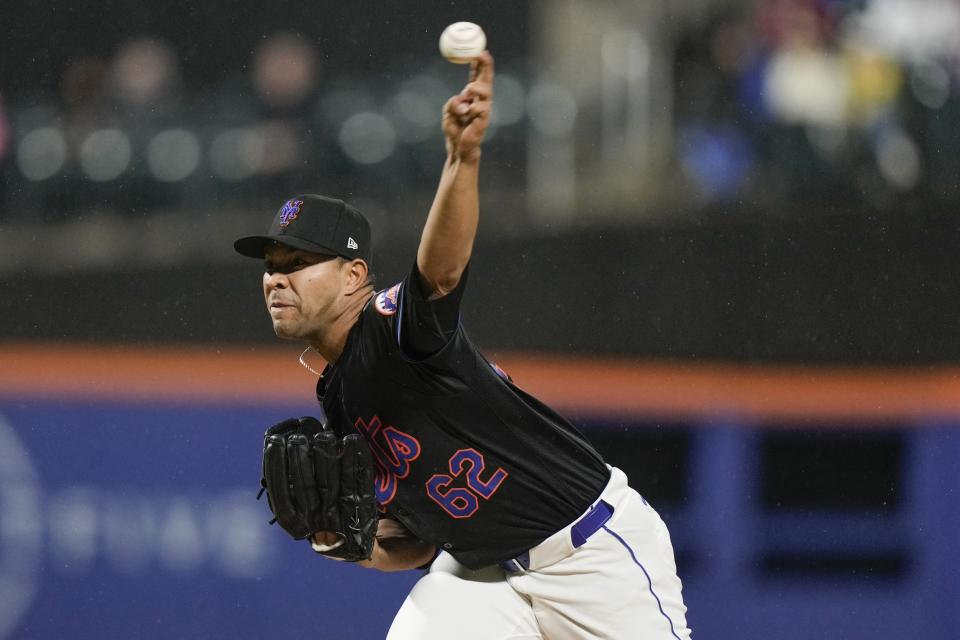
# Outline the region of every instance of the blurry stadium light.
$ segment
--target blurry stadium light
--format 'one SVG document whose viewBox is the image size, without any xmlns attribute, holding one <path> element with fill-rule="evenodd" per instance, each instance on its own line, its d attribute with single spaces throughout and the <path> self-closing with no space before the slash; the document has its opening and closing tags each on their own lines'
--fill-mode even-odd
<svg viewBox="0 0 960 640">
<path fill-rule="evenodd" d="M 529 117 L 534 128 L 543 135 L 554 137 L 566 136 L 572 132 L 578 109 L 575 97 L 568 89 L 558 84 L 547 82 L 538 82 L 531 91 L 527 103 Z"/>
<path fill-rule="evenodd" d="M 259 171 L 266 174 L 276 174 L 288 171 L 302 161 L 302 148 L 301 137 L 289 123 L 281 120 L 269 120 L 261 123 L 257 128 L 257 133 L 262 143 L 262 151 Z"/>
<path fill-rule="evenodd" d="M 48 509 L 51 517 L 56 515 L 56 521 L 63 525 L 50 529 L 52 547 L 58 557 L 69 558 L 70 562 L 63 562 L 64 567 L 73 572 L 81 572 L 88 569 L 96 559 L 98 530 L 97 515 L 95 504 L 96 497 L 92 491 L 76 488 L 64 491 L 61 495 L 51 497 Z"/>
<path fill-rule="evenodd" d="M 831 127 L 842 125 L 846 119 L 849 89 L 845 66 L 839 58 L 831 53 L 819 51 L 784 51 L 776 52 L 768 65 L 764 79 L 764 89 L 767 106 L 782 121 L 795 124 L 810 124 Z"/>
<path fill-rule="evenodd" d="M 92 132 L 83 142 L 80 149 L 80 161 L 82 169 L 91 180 L 100 182 L 113 180 L 119 176 L 128 168 L 131 158 L 131 146 L 127 134 L 117 129 L 103 129 Z"/>
<path fill-rule="evenodd" d="M 754 154 L 749 140 L 743 132 L 735 127 L 713 127 L 701 125 L 689 125 L 681 128 L 678 147 L 682 167 L 687 175 L 697 187 L 701 195 L 709 201 L 734 197 L 748 176 L 754 161 Z"/>
<path fill-rule="evenodd" d="M 902 58 L 920 61 L 943 55 L 954 55 L 960 45 L 960 4 L 953 0 L 871 0 L 860 15 L 856 15 L 850 27 L 856 36 Z"/>
<path fill-rule="evenodd" d="M 101 525 L 103 532 L 103 546 L 111 550 L 110 563 L 117 574 L 130 577 L 145 574 L 153 568 L 151 556 L 144 552 L 143 546 L 140 542 L 145 531 L 157 531 L 160 523 L 158 515 L 147 503 L 139 501 L 131 495 L 127 495 L 121 500 L 106 506 Z"/>
<path fill-rule="evenodd" d="M 41 482 L 33 462 L 32 455 L 18 436 L 18 428 L 8 422 L 0 414 L 0 525 L 0 616 L 0 637 L 7 638 L 10 631 L 16 632 L 18 621 L 31 607 L 35 600 L 42 582 L 41 569 L 44 557 L 43 546 L 44 529 L 42 517 Z"/>
<path fill-rule="evenodd" d="M 880 136 L 877 142 L 876 154 L 878 167 L 884 179 L 894 187 L 905 191 L 915 187 L 919 179 L 921 170 L 919 149 L 913 140 L 904 131 L 897 129 L 893 129 Z"/>
<path fill-rule="evenodd" d="M 381 162 L 390 156 L 395 149 L 396 135 L 394 128 L 386 118 L 378 114 L 370 112 L 362 112 L 352 116 L 345 121 L 340 129 L 339 140 L 342 148 L 346 155 L 354 161 L 360 164 L 375 164 Z"/>
<path fill-rule="evenodd" d="M 931 62 L 918 64 L 913 70 L 910 79 L 911 90 L 918 101 L 925 106 L 934 110 L 942 108 L 950 97 L 950 77 L 948 73 L 941 65 Z"/>
<path fill-rule="evenodd" d="M 261 99 L 274 107 L 285 108 L 300 104 L 310 93 L 316 84 L 319 66 L 316 50 L 312 43 L 296 34 L 282 32 L 273 34 L 263 40 L 256 52 L 253 63 L 253 83 Z"/>
<path fill-rule="evenodd" d="M 177 54 L 168 42 L 150 37 L 137 37 L 125 42 L 116 55 L 111 71 L 113 88 L 117 96 L 125 103 L 144 107 L 169 96 L 177 85 L 179 72 Z"/>
<path fill-rule="evenodd" d="M 515 124 L 523 118 L 525 110 L 526 95 L 524 87 L 516 78 L 511 75 L 501 72 L 495 77 L 494 84 L 495 107 L 492 112 L 491 122 L 500 126 L 507 126 Z"/>
<path fill-rule="evenodd" d="M 205 554 L 203 524 L 198 516 L 185 500 L 181 499 L 172 504 L 159 530 L 158 546 L 161 552 L 159 557 L 164 566 L 174 573 L 182 573 L 194 570 L 201 566 L 206 559 Z"/>
<path fill-rule="evenodd" d="M 24 176 L 33 181 L 40 181 L 52 177 L 62 168 L 67 156 L 67 147 L 63 134 L 56 128 L 39 128 L 31 131 L 23 137 L 17 149 L 17 163 Z"/>
<path fill-rule="evenodd" d="M 263 140 L 255 130 L 247 128 L 234 128 L 222 132 L 215 137 L 211 144 L 210 155 L 211 168 L 216 176 L 227 180 L 236 181 L 244 179 L 252 175 L 258 171 L 262 162 L 264 147 Z"/>
<path fill-rule="evenodd" d="M 439 134 L 438 117 L 439 109 L 429 102 L 424 95 L 410 90 L 401 90 L 392 99 L 387 111 L 393 116 L 397 136 L 401 142 L 408 143 L 422 142 L 435 133 Z"/>
<path fill-rule="evenodd" d="M 364 111 L 376 109 L 376 102 L 369 92 L 361 88 L 350 88 L 333 90 L 324 95 L 317 107 L 317 119 L 325 123 L 332 123 L 336 126 L 348 119 L 351 115 Z"/>
<path fill-rule="evenodd" d="M 422 97 L 425 102 L 431 105 L 432 111 L 429 115 L 421 116 L 429 119 L 431 124 L 436 125 L 436 118 L 446 101 L 452 93 L 459 90 L 459 88 L 452 90 L 437 76 L 427 73 L 422 73 L 404 82 L 400 87 L 400 92 L 411 92 Z M 426 124 L 425 120 L 421 123 Z"/>
<path fill-rule="evenodd" d="M 574 141 L 572 133 L 577 113 L 577 104 L 572 93 L 563 86 L 548 82 L 538 82 L 531 91 L 527 103 L 528 116 L 532 126 L 528 131 L 527 144 L 527 202 L 535 218 L 546 224 L 566 224 L 570 222 L 576 199 L 576 163 Z"/>
<path fill-rule="evenodd" d="M 149 143 L 147 149 L 147 163 L 152 174 L 160 181 L 171 182 L 183 180 L 195 171 L 199 164 L 201 152 L 200 145 L 195 135 L 188 131 L 180 129 L 170 129 L 157 134 Z"/>
<path fill-rule="evenodd" d="M 808 125 L 805 129 L 805 133 L 808 140 L 814 148 L 818 150 L 825 158 L 838 158 L 848 140 L 848 131 L 846 126 L 824 126 Z"/>
<path fill-rule="evenodd" d="M 604 155 L 612 160 L 625 160 L 630 163 L 644 163 L 651 138 L 650 131 L 651 89 L 653 61 L 651 46 L 644 34 L 639 29 L 616 26 L 604 30 L 601 47 L 602 70 L 601 81 L 602 137 Z"/>
</svg>

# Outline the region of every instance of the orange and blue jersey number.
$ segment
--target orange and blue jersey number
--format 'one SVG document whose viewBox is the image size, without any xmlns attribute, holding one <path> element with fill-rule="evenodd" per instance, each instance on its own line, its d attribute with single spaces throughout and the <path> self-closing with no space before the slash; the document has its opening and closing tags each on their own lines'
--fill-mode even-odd
<svg viewBox="0 0 960 640">
<path fill-rule="evenodd" d="M 497 468 L 484 479 L 483 475 L 486 470 L 484 456 L 473 448 L 457 450 L 449 461 L 450 474 L 435 474 L 425 483 L 427 495 L 450 515 L 455 518 L 468 518 L 474 515 L 480 506 L 480 499 L 487 500 L 495 494 L 509 474 L 502 468 Z M 462 478 L 465 486 L 453 486 L 455 481 Z"/>
</svg>

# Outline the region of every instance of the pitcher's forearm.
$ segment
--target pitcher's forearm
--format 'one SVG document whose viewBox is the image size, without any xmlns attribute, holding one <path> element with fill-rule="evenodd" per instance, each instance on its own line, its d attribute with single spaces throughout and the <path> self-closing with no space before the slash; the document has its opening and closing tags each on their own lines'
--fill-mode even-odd
<svg viewBox="0 0 960 640">
<path fill-rule="evenodd" d="M 446 160 L 436 195 L 425 225 L 417 255 L 417 264 L 427 286 L 438 298 L 455 288 L 470 258 L 478 224 L 479 214 L 479 192 L 478 188 L 480 152 L 478 147 L 469 159 L 449 155 Z"/>
<path fill-rule="evenodd" d="M 432 545 L 411 537 L 381 539 L 375 542 L 372 559 L 357 563 L 364 567 L 376 569 L 387 572 L 415 569 L 423 566 L 430 562 L 436 553 L 436 548 Z"/>
</svg>

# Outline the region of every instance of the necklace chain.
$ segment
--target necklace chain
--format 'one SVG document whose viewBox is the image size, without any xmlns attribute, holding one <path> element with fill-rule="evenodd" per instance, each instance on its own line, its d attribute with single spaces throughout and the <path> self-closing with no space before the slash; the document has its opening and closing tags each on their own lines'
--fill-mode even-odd
<svg viewBox="0 0 960 640">
<path fill-rule="evenodd" d="M 300 355 L 299 360 L 300 364 L 312 373 L 318 376 L 322 376 L 321 372 L 317 371 L 306 362 L 305 359 L 306 354 L 312 350 L 314 350 L 312 346 L 308 346 Z"/>
</svg>

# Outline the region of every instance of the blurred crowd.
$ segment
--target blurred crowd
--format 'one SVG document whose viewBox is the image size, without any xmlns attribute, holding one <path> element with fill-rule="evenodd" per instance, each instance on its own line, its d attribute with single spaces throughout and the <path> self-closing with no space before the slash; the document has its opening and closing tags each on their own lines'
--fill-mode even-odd
<svg viewBox="0 0 960 640">
<path fill-rule="evenodd" d="M 760 0 L 713 13 L 700 27 L 680 35 L 676 52 L 677 160 L 703 202 L 742 202 L 768 211 L 789 210 L 792 204 L 891 209 L 918 202 L 938 206 L 960 200 L 960 73 L 960 4 L 955 0 Z"/>
<path fill-rule="evenodd" d="M 372 208 L 390 208 L 389 198 L 432 189 L 444 154 L 439 127 L 440 106 L 463 85 L 465 70 L 437 59 L 403 61 L 403 66 L 376 76 L 340 75 L 324 66 L 318 44 L 294 32 L 269 33 L 215 85 L 186 90 L 179 55 L 170 43 L 155 37 L 132 37 L 107 56 L 75 56 L 60 70 L 58 95 L 0 95 L 0 219 L 38 218 L 56 221 L 86 210 L 105 209 L 130 215 L 170 209 L 221 209 L 270 205 L 287 194 L 308 188 L 371 201 Z M 742 0 L 710 3 L 708 17 L 685 28 L 670 28 L 671 83 L 674 154 L 659 160 L 663 172 L 676 166 L 684 184 L 668 202 L 706 206 L 735 204 L 775 212 L 794 204 L 894 208 L 914 199 L 940 206 L 960 200 L 960 2 L 956 0 Z M 500 189 L 524 191 L 527 126 L 552 113 L 538 107 L 537 75 L 523 60 L 499 60 L 496 85 L 497 105 L 489 145 L 502 145 L 486 169 Z M 563 135 L 584 135 L 567 122 Z"/>
<path fill-rule="evenodd" d="M 317 45 L 295 32 L 277 32 L 261 39 L 247 66 L 241 63 L 217 85 L 190 92 L 183 83 L 178 54 L 168 42 L 152 37 L 130 38 L 108 59 L 81 57 L 71 59 L 63 70 L 57 96 L 17 96 L 0 113 L 0 218 L 35 217 L 56 221 L 91 209 L 133 215 L 165 210 L 273 206 L 278 199 L 308 189 L 372 200 L 394 192 L 434 186 L 444 154 L 440 123 L 441 105 L 466 82 L 466 67 L 433 61 L 407 72 L 367 78 L 325 73 Z M 490 137 L 496 139 L 498 128 L 515 124 L 523 117 L 523 88 L 507 68 L 497 80 L 502 104 Z M 509 182 L 517 172 L 505 172 L 501 178 Z"/>
</svg>

